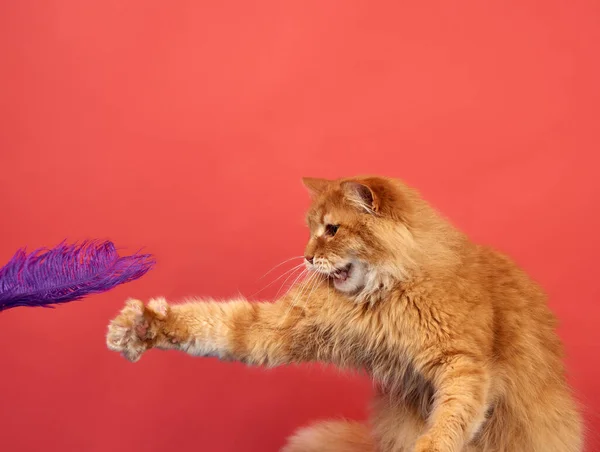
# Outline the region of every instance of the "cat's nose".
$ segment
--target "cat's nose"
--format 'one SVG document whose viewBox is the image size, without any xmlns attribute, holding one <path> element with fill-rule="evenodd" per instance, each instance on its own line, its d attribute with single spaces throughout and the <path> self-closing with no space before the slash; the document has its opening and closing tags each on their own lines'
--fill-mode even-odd
<svg viewBox="0 0 600 452">
<path fill-rule="evenodd" d="M 314 256 L 304 256 L 307 262 L 311 264 L 313 264 Z"/>
</svg>

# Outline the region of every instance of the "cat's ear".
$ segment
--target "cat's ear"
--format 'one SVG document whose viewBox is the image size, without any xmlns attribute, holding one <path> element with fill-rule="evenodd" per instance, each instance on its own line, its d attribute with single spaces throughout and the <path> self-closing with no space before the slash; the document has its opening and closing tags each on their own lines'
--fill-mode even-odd
<svg viewBox="0 0 600 452">
<path fill-rule="evenodd" d="M 304 177 L 302 180 L 303 185 L 307 188 L 311 197 L 317 196 L 323 192 L 330 183 L 331 181 L 325 179 Z"/>
<path fill-rule="evenodd" d="M 380 200 L 372 188 L 364 182 L 350 181 L 346 181 L 341 184 L 342 189 L 347 200 L 352 204 L 362 210 L 372 214 L 377 213 L 380 207 Z"/>
</svg>

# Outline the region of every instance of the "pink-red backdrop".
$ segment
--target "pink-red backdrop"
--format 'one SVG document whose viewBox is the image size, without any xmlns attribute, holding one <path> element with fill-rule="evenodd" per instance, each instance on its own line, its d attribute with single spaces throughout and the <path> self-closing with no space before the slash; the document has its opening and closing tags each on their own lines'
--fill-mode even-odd
<svg viewBox="0 0 600 452">
<path fill-rule="evenodd" d="M 0 448 L 4 451 L 274 451 L 297 425 L 328 416 L 365 417 L 370 383 L 315 366 L 266 371 L 173 353 L 151 352 L 134 366 L 104 347 L 105 327 L 128 296 L 165 295 L 173 300 L 193 294 L 226 297 L 240 292 L 250 296 L 277 275 L 258 280 L 269 268 L 288 257 L 302 254 L 306 234 L 302 214 L 308 202 L 299 177 L 378 173 L 405 178 L 475 239 L 490 243 L 512 254 L 548 290 L 552 307 L 560 318 L 570 376 L 591 428 L 589 452 L 600 450 L 597 429 L 600 424 L 598 255 L 599 201 L 600 4 L 596 1 L 412 2 L 384 1 L 211 1 L 105 0 L 101 2 L 5 0 L 0 3 L 0 210 L 1 214 L 0 261 L 6 261 L 18 247 L 53 245 L 64 238 L 107 237 L 131 251 L 143 245 L 159 259 L 155 270 L 142 279 L 104 295 L 53 310 L 20 308 L 0 314 Z M 277 284 L 262 293 L 272 298 Z"/>
</svg>

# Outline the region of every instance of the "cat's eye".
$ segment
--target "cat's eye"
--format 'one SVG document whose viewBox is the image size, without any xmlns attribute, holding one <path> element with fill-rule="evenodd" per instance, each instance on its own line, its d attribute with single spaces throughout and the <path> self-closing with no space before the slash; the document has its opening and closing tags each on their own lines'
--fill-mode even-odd
<svg viewBox="0 0 600 452">
<path fill-rule="evenodd" d="M 335 225 L 329 224 L 325 226 L 325 234 L 332 237 L 336 234 L 339 228 L 339 225 Z"/>
</svg>

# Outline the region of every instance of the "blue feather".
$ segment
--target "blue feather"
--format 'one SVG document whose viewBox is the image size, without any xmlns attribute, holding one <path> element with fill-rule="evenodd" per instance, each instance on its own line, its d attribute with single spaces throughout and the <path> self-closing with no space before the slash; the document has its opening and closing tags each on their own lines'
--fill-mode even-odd
<svg viewBox="0 0 600 452">
<path fill-rule="evenodd" d="M 151 254 L 136 254 L 124 257 L 119 256 L 113 243 L 109 241 L 86 241 L 79 244 L 67 244 L 63 242 L 53 249 L 40 249 L 28 254 L 25 249 L 18 250 L 9 262 L 0 269 L 0 311 L 19 306 L 40 306 L 49 307 L 53 304 L 58 304 L 80 299 L 90 294 L 108 291 L 116 286 L 139 278 L 154 266 L 155 261 Z"/>
</svg>

